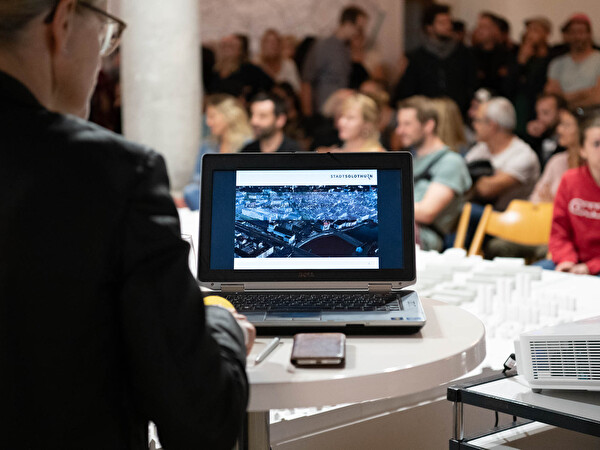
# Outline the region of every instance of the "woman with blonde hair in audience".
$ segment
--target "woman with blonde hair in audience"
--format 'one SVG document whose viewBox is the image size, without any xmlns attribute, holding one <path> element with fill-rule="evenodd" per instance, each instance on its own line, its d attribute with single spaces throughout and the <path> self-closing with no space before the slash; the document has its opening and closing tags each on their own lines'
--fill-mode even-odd
<svg viewBox="0 0 600 450">
<path fill-rule="evenodd" d="M 367 96 L 359 93 L 355 93 L 346 98 L 341 106 L 341 114 L 336 123 L 339 137 L 343 144 L 340 148 L 333 148 L 329 150 L 348 152 L 366 152 L 385 151 L 379 141 L 380 134 L 378 129 L 379 121 L 379 110 L 374 100 Z"/>
<path fill-rule="evenodd" d="M 199 194 L 202 156 L 207 153 L 231 153 L 238 152 L 245 144 L 253 139 L 253 133 L 249 123 L 248 114 L 241 104 L 235 97 L 225 94 L 216 94 L 206 97 L 206 109 L 205 113 L 206 123 L 210 131 L 210 135 L 204 139 L 200 148 L 195 167 L 192 182 L 185 187 L 183 192 L 186 205 L 193 210 L 197 210 L 199 206 Z"/>
<path fill-rule="evenodd" d="M 446 97 L 432 99 L 433 105 L 438 113 L 437 135 L 450 149 L 464 155 L 468 150 L 467 140 L 465 136 L 465 127 L 461 113 L 455 101 Z"/>
<path fill-rule="evenodd" d="M 382 146 L 388 150 L 400 150 L 402 146 L 399 137 L 395 132 L 397 125 L 396 111 L 390 105 L 390 97 L 384 87 L 380 82 L 373 79 L 369 79 L 361 84 L 359 92 L 370 97 L 375 101 L 379 109 L 379 122 L 378 127 L 380 134 L 380 141 Z"/>
<path fill-rule="evenodd" d="M 261 51 L 257 62 L 260 68 L 277 83 L 286 82 L 290 84 L 294 89 L 297 94 L 300 90 L 300 76 L 293 60 L 284 57 L 283 52 L 283 37 L 274 29 L 267 29 L 264 33 L 261 40 Z"/>
</svg>

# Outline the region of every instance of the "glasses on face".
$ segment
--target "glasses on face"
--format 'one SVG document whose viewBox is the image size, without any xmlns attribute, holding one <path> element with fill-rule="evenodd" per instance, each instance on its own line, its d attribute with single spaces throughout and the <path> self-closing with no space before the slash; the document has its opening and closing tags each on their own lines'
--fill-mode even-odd
<svg viewBox="0 0 600 450">
<path fill-rule="evenodd" d="M 101 9 L 85 1 L 79 1 L 78 5 L 86 8 L 98 14 L 104 19 L 104 23 L 99 35 L 100 47 L 100 56 L 109 56 L 119 45 L 122 33 L 127 26 L 125 22 Z M 52 22 L 56 10 L 56 6 L 45 19 L 44 22 L 48 24 Z M 56 4 L 58 6 L 58 0 Z"/>
<path fill-rule="evenodd" d="M 85 1 L 79 1 L 78 5 L 86 8 L 102 16 L 104 20 L 104 24 L 99 36 L 100 44 L 100 56 L 107 56 L 113 52 L 119 45 L 122 33 L 127 26 L 125 22 L 101 9 Z"/>
</svg>

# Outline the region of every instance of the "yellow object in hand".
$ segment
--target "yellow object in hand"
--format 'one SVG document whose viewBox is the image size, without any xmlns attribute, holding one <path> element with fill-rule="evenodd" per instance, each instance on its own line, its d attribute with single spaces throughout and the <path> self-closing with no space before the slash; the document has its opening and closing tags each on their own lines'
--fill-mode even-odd
<svg viewBox="0 0 600 450">
<path fill-rule="evenodd" d="M 212 295 L 204 297 L 204 303 L 205 305 L 209 305 L 220 306 L 232 312 L 236 312 L 235 308 L 234 307 L 229 301 L 222 297 L 214 295 Z"/>
</svg>

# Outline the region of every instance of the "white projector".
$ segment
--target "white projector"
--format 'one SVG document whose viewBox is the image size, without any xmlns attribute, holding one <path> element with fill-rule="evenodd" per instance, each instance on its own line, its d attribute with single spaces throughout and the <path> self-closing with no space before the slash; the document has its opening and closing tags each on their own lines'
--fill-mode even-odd
<svg viewBox="0 0 600 450">
<path fill-rule="evenodd" d="M 526 379 L 534 392 L 538 392 L 542 389 L 568 389 L 600 391 L 600 316 L 546 328 L 521 334 L 519 341 L 515 341 L 518 373 Z"/>
</svg>

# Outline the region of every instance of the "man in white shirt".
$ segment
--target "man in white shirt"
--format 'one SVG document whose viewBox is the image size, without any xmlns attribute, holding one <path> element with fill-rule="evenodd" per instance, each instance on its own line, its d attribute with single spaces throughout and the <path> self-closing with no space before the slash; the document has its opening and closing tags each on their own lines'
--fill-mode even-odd
<svg viewBox="0 0 600 450">
<path fill-rule="evenodd" d="M 516 115 L 513 105 L 506 98 L 496 97 L 480 105 L 473 122 L 478 142 L 467 154 L 465 158 L 468 163 L 478 160 L 489 160 L 494 170 L 492 175 L 479 177 L 474 184 L 475 201 L 493 203 L 496 210 L 504 210 L 512 199 L 526 199 L 532 190 L 540 174 L 540 166 L 537 156 L 530 146 L 514 135 L 513 131 L 516 125 Z"/>
</svg>

